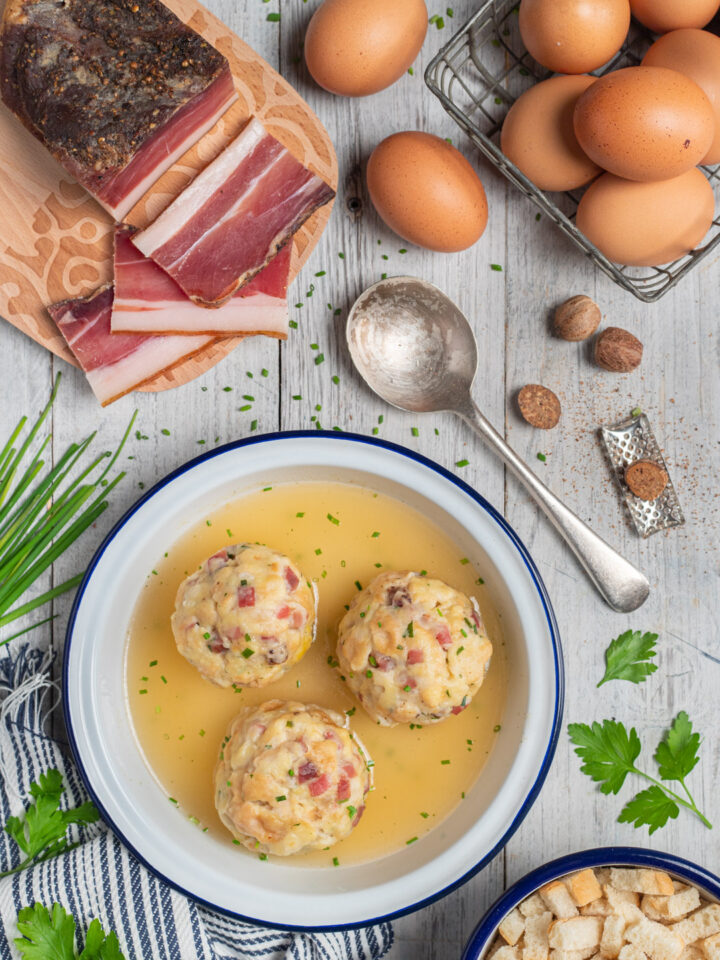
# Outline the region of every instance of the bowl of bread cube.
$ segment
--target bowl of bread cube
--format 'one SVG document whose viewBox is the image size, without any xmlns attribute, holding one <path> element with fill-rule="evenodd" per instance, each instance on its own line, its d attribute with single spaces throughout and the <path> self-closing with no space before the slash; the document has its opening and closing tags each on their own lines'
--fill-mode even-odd
<svg viewBox="0 0 720 960">
<path fill-rule="evenodd" d="M 462 960 L 720 960 L 720 879 L 701 866 L 672 855 L 636 847 L 606 847 L 571 854 L 540 867 L 513 885 L 491 908 L 475 930 L 465 950 Z"/>
</svg>

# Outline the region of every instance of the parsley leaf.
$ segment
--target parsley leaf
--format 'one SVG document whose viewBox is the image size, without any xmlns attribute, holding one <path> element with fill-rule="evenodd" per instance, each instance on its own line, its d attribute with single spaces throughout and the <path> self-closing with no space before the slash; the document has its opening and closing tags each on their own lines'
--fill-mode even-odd
<svg viewBox="0 0 720 960">
<path fill-rule="evenodd" d="M 52 913 L 43 905 L 37 903 L 32 907 L 25 907 L 18 914 L 17 926 L 22 937 L 14 939 L 23 960 L 115 960 L 124 960 L 116 934 L 112 932 L 106 935 L 99 921 L 95 918 L 88 928 L 84 950 L 77 956 L 75 949 L 75 919 L 58 903 L 53 904 Z"/>
<path fill-rule="evenodd" d="M 645 825 L 649 825 L 649 834 L 651 835 L 658 829 L 666 825 L 669 819 L 676 819 L 679 814 L 679 808 L 676 802 L 658 786 L 652 786 L 638 794 L 625 805 L 618 818 L 619 822 L 631 823 L 637 828 Z"/>
<path fill-rule="evenodd" d="M 583 724 L 570 724 L 568 730 L 571 740 L 576 747 L 575 752 L 584 762 L 580 770 L 595 781 L 601 783 L 600 790 L 606 794 L 617 794 L 623 785 L 628 773 L 637 772 L 634 763 L 641 751 L 640 741 L 634 727 L 628 733 L 623 724 L 612 720 L 604 720 L 602 724 L 595 722 L 590 726 Z"/>
<path fill-rule="evenodd" d="M 641 751 L 641 744 L 634 727 L 628 732 L 622 723 L 612 720 L 591 724 L 569 724 L 568 731 L 576 752 L 583 761 L 581 771 L 600 784 L 600 792 L 617 794 L 630 772 L 650 782 L 651 786 L 642 791 L 626 804 L 619 817 L 619 822 L 632 823 L 635 827 L 648 826 L 650 835 L 678 816 L 680 806 L 690 810 L 711 830 L 712 825 L 699 809 L 685 782 L 685 777 L 697 766 L 700 735 L 694 730 L 687 714 L 683 710 L 676 718 L 656 749 L 654 758 L 658 765 L 660 778 L 664 781 L 679 781 L 686 796 L 680 795 L 646 772 L 637 768 L 634 763 Z"/>
<path fill-rule="evenodd" d="M 28 807 L 23 818 L 10 816 L 4 828 L 6 833 L 14 840 L 25 857 L 18 865 L 0 874 L 0 878 L 19 872 L 34 862 L 40 862 L 72 849 L 78 844 L 70 842 L 66 835 L 68 826 L 72 824 L 85 824 L 95 822 L 99 815 L 94 805 L 90 801 L 70 810 L 59 810 L 59 804 L 64 788 L 61 773 L 56 769 L 51 769 L 39 776 L 38 781 L 31 784 L 30 793 L 35 802 Z"/>
<path fill-rule="evenodd" d="M 612 680 L 625 680 L 637 684 L 643 682 L 658 669 L 657 664 L 650 662 L 656 654 L 655 644 L 659 636 L 654 633 L 635 631 L 628 630 L 612 641 L 605 654 L 606 670 L 604 677 L 597 685 L 599 687 Z"/>
<path fill-rule="evenodd" d="M 693 731 L 692 724 L 686 712 L 682 710 L 675 719 L 672 725 L 658 746 L 654 757 L 659 767 L 659 774 L 662 780 L 677 780 L 682 783 L 695 767 L 699 761 L 700 734 Z"/>
</svg>

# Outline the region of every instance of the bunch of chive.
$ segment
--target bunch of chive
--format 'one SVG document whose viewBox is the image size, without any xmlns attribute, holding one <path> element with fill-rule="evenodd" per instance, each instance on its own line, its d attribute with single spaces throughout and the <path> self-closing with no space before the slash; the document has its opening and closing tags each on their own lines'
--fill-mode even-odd
<svg viewBox="0 0 720 960">
<path fill-rule="evenodd" d="M 58 373 L 48 402 L 24 438 L 28 418 L 23 416 L 0 452 L 0 629 L 78 585 L 83 577 L 79 574 L 26 602 L 16 605 L 31 586 L 51 565 L 107 508 L 109 494 L 125 474 L 121 472 L 111 479 L 107 479 L 126 441 L 135 418 L 135 413 L 114 455 L 104 451 L 85 466 L 80 463 L 94 438 L 95 432 L 78 443 L 71 444 L 53 467 L 46 470 L 45 460 L 41 458 L 51 439 L 49 434 L 33 454 L 31 448 L 54 403 L 60 380 Z M 0 642 L 0 647 L 25 632 L 24 630 Z M 99 469 L 109 457 L 105 470 Z"/>
</svg>

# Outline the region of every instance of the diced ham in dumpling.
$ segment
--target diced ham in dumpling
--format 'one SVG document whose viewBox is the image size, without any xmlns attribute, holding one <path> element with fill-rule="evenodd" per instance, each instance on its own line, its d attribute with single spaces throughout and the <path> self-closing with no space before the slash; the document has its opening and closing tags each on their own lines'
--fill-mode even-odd
<svg viewBox="0 0 720 960">
<path fill-rule="evenodd" d="M 88 297 L 62 301 L 48 307 L 48 311 L 60 330 L 85 374 L 94 393 L 104 407 L 184 360 L 198 353 L 217 338 L 206 336 L 166 336 L 155 337 L 112 334 L 110 324 L 113 296 L 113 285 L 106 285 Z"/>
<path fill-rule="evenodd" d="M 133 237 L 132 241 L 141 252 L 162 267 L 195 302 L 210 305 L 221 304 L 252 279 L 288 241 L 313 212 L 334 198 L 334 191 L 319 177 L 304 167 L 282 144 L 269 134 L 257 119 L 253 118 L 238 137 L 212 162 L 191 183 L 150 226 Z"/>
<path fill-rule="evenodd" d="M 117 225 L 115 234 L 114 299 L 111 323 L 112 333 L 159 334 L 202 334 L 219 336 L 260 334 L 285 339 L 288 332 L 287 292 L 292 246 L 287 244 L 268 265 L 221 307 L 209 309 L 192 302 L 167 273 L 140 252 L 131 241 L 134 229 L 125 225 Z"/>
</svg>

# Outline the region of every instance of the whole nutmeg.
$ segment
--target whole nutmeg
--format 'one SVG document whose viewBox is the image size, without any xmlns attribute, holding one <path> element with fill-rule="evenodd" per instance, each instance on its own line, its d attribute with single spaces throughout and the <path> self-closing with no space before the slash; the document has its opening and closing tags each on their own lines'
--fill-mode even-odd
<svg viewBox="0 0 720 960">
<path fill-rule="evenodd" d="M 554 331 L 557 336 L 567 341 L 576 342 L 584 340 L 591 336 L 597 329 L 601 320 L 601 311 L 595 302 L 585 295 L 577 295 L 562 303 L 556 310 L 554 316 Z"/>
<path fill-rule="evenodd" d="M 625 471 L 625 480 L 632 493 L 639 499 L 646 501 L 653 501 L 659 498 L 669 483 L 669 476 L 665 469 L 659 464 L 653 461 L 645 460 L 639 460 L 628 466 Z"/>
<path fill-rule="evenodd" d="M 552 429 L 558 424 L 561 414 L 561 404 L 555 393 L 549 389 L 539 384 L 528 384 L 519 391 L 517 399 L 521 414 L 526 421 L 533 426 L 540 429 Z"/>
<path fill-rule="evenodd" d="M 636 337 L 624 329 L 616 327 L 608 327 L 599 334 L 595 342 L 594 354 L 596 363 L 602 368 L 610 372 L 625 373 L 635 370 L 641 363 L 643 352 L 643 345 Z"/>
</svg>

